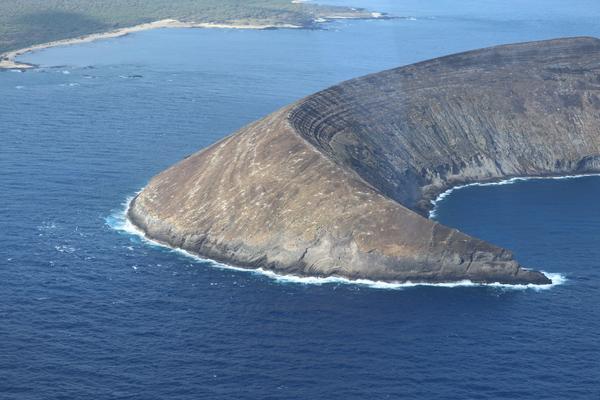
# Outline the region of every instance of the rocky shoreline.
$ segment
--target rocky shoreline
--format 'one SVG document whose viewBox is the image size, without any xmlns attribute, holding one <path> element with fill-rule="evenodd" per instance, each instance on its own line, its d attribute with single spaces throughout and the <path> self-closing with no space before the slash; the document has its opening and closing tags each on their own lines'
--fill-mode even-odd
<svg viewBox="0 0 600 400">
<path fill-rule="evenodd" d="M 301 276 L 335 276 L 391 282 L 469 282 L 544 285 L 552 282 L 544 274 L 521 267 L 511 252 L 425 218 L 436 196 L 454 186 L 518 176 L 550 176 L 600 172 L 600 101 L 597 78 L 600 74 L 600 39 L 575 38 L 495 47 L 436 59 L 348 81 L 313 95 L 280 110 L 184 160 L 155 177 L 131 204 L 127 217 L 150 238 L 202 256 L 235 265 Z"/>
</svg>

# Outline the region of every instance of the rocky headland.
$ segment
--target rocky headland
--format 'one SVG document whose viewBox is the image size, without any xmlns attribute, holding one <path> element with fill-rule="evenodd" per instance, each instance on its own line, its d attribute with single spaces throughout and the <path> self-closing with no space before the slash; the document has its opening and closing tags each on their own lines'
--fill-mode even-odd
<svg viewBox="0 0 600 400">
<path fill-rule="evenodd" d="M 593 38 L 568 38 L 495 47 L 448 56 L 351 80 L 310 96 L 280 110 L 184 160 L 153 178 L 129 205 L 128 218 L 150 238 L 216 260 L 248 268 L 260 267 L 284 274 L 307 276 L 337 276 L 395 282 L 448 282 L 466 280 L 485 283 L 532 284 L 552 283 L 543 273 L 523 268 L 509 251 L 426 218 L 433 198 L 454 186 L 521 176 L 551 176 L 600 172 L 600 40 Z"/>
</svg>

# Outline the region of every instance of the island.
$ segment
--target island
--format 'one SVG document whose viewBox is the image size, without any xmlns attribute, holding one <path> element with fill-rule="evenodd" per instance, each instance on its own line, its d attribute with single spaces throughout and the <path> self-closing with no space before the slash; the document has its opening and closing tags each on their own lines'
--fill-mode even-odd
<svg viewBox="0 0 600 400">
<path fill-rule="evenodd" d="M 318 28 L 322 23 L 337 19 L 381 19 L 390 18 L 386 14 L 353 7 L 319 5 L 301 0 L 201 0 L 104 0 L 100 2 L 92 0 L 0 0 L 0 69 L 27 69 L 35 66 L 15 61 L 17 57 L 28 52 L 46 48 L 121 36 L 144 30 L 160 28 L 222 28 L 245 29 Z"/>
<path fill-rule="evenodd" d="M 489 182 L 512 177 L 555 176 L 600 172 L 600 39 L 581 37 L 500 46 L 443 57 L 347 81 L 303 99 L 249 125 L 159 174 L 132 200 L 127 212 L 129 220 L 150 239 L 225 263 L 246 268 L 261 268 L 282 274 L 395 282 L 451 282 L 467 280 L 480 283 L 548 284 L 552 282 L 544 273 L 522 267 L 509 251 L 426 218 L 435 197 L 452 187 L 477 182 Z"/>
</svg>

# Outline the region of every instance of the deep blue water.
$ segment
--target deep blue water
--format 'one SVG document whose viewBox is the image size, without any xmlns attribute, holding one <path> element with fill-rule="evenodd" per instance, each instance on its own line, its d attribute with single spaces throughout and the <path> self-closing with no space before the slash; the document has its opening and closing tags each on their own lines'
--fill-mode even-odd
<svg viewBox="0 0 600 400">
<path fill-rule="evenodd" d="M 160 170 L 249 122 L 307 94 L 347 78 L 448 53 L 500 43 L 576 35 L 600 35 L 600 3 L 593 1 L 365 1 L 361 4 L 417 19 L 386 21 L 348 21 L 330 24 L 322 31 L 157 30 L 106 41 L 49 50 L 25 56 L 23 60 L 43 65 L 33 72 L 0 72 L 0 399 L 368 399 L 391 398 L 450 399 L 600 399 L 600 177 L 520 182 L 505 186 L 471 187 L 454 192 L 439 204 L 438 220 L 513 250 L 523 264 L 566 276 L 566 282 L 547 290 L 515 290 L 485 287 L 422 287 L 388 290 L 341 284 L 308 285 L 280 282 L 261 275 L 222 269 L 146 243 L 113 227 L 123 202 Z"/>
</svg>

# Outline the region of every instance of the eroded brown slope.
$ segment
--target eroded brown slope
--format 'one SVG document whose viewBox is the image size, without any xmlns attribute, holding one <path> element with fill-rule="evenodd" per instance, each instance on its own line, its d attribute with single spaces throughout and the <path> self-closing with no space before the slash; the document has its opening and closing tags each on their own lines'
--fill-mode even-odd
<svg viewBox="0 0 600 400">
<path fill-rule="evenodd" d="M 433 195 L 453 184 L 516 175 L 558 174 L 598 170 L 600 105 L 599 40 L 582 38 L 502 47 L 457 55 L 360 78 L 323 91 L 275 113 L 183 161 L 155 177 L 130 205 L 129 218 L 151 238 L 218 260 L 250 268 L 261 267 L 283 273 L 324 276 L 335 275 L 376 280 L 441 282 L 468 279 L 481 282 L 548 283 L 548 279 L 541 273 L 521 269 L 507 251 L 420 216 Z"/>
</svg>

